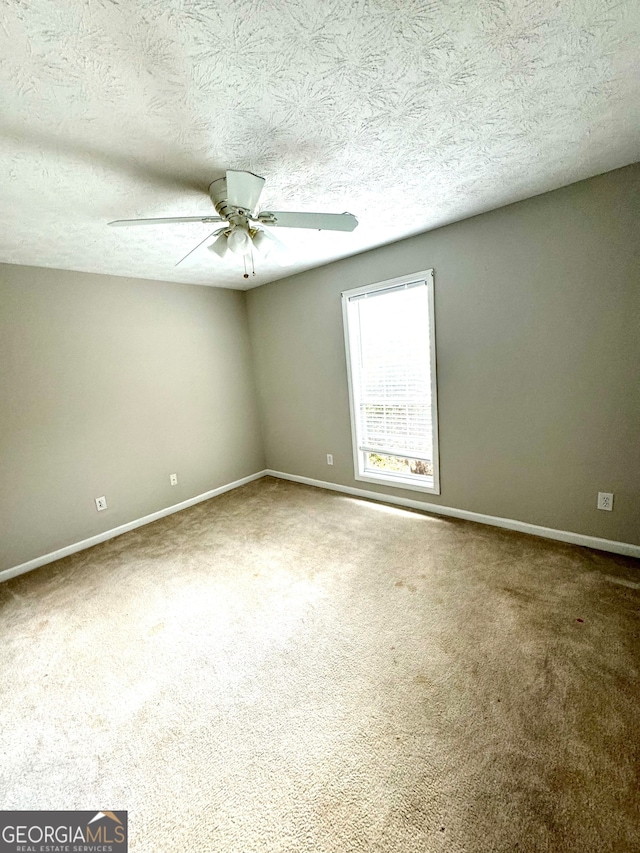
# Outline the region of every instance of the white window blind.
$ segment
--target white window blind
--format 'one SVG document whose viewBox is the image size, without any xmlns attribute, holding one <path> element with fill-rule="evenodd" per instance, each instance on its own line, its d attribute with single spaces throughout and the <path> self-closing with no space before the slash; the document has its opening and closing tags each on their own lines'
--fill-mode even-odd
<svg viewBox="0 0 640 853">
<path fill-rule="evenodd" d="M 368 473 L 378 477 L 400 479 L 402 474 L 371 469 L 371 454 L 402 458 L 407 462 L 405 478 L 417 482 L 415 471 L 421 472 L 423 481 L 433 482 L 433 476 L 424 476 L 425 471 L 433 472 L 434 456 L 434 395 L 435 384 L 432 333 L 432 295 L 429 290 L 430 279 L 375 286 L 370 290 L 343 294 L 346 300 L 345 320 L 349 352 L 351 401 L 358 476 Z M 416 461 L 426 463 L 421 467 L 415 465 Z"/>
</svg>

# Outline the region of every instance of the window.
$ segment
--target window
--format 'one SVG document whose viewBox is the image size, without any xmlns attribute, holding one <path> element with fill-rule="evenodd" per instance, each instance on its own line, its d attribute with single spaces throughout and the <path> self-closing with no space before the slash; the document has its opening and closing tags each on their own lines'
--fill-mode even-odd
<svg viewBox="0 0 640 853">
<path fill-rule="evenodd" d="M 434 317 L 433 270 L 429 270 L 342 293 L 356 479 L 439 494 Z"/>
</svg>

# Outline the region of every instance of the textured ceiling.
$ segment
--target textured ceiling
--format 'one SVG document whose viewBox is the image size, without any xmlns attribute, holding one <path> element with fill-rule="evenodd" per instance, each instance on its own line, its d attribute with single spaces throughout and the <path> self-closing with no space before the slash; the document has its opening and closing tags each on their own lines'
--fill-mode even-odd
<svg viewBox="0 0 640 853">
<path fill-rule="evenodd" d="M 640 3 L 603 0 L 263 0 L 0 0 L 0 183 L 0 261 L 239 288 L 258 284 L 640 160 Z M 290 246 L 293 265 L 284 269 L 260 260 L 256 277 L 245 282 L 239 260 L 220 261 L 202 248 L 176 269 L 173 264 L 213 228 L 200 224 L 110 229 L 105 223 L 115 218 L 214 214 L 205 188 L 228 168 L 251 170 L 267 178 L 261 208 L 355 213 L 361 225 L 351 234 L 279 229 L 277 233 Z"/>
</svg>

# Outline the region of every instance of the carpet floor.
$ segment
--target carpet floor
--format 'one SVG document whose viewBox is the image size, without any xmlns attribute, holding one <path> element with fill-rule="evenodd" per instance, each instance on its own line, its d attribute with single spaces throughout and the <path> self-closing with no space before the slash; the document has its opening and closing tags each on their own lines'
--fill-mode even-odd
<svg viewBox="0 0 640 853">
<path fill-rule="evenodd" d="M 266 477 L 231 492 L 0 585 L 0 808 L 129 810 L 130 851 L 261 853 L 369 853 L 529 851 L 640 851 L 639 776 L 640 721 L 639 644 L 640 565 L 638 561 L 489 527 L 408 511 Z"/>
</svg>

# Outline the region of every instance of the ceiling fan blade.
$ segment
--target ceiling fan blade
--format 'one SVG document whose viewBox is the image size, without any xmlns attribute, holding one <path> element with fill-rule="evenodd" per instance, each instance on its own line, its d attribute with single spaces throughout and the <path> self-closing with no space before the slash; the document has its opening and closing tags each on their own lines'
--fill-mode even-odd
<svg viewBox="0 0 640 853">
<path fill-rule="evenodd" d="M 108 223 L 108 225 L 117 227 L 135 225 L 156 225 L 191 222 L 201 222 L 205 223 L 222 222 L 227 221 L 217 216 L 204 216 L 200 217 L 182 217 L 160 218 L 136 219 L 115 220 Z"/>
<path fill-rule="evenodd" d="M 188 257 L 194 252 L 205 242 L 213 236 L 220 232 L 214 231 L 209 234 L 194 247 L 174 265 L 176 267 L 184 261 Z"/>
<path fill-rule="evenodd" d="M 264 224 L 277 227 L 302 228 L 321 230 L 345 231 L 350 232 L 354 230 L 358 224 L 356 217 L 349 213 L 338 214 L 297 212 L 261 211 L 257 219 Z"/>
<path fill-rule="evenodd" d="M 257 206 L 265 181 L 265 179 L 252 173 L 244 171 L 227 170 L 226 175 L 226 182 L 227 202 L 231 205 L 252 212 Z"/>
</svg>

